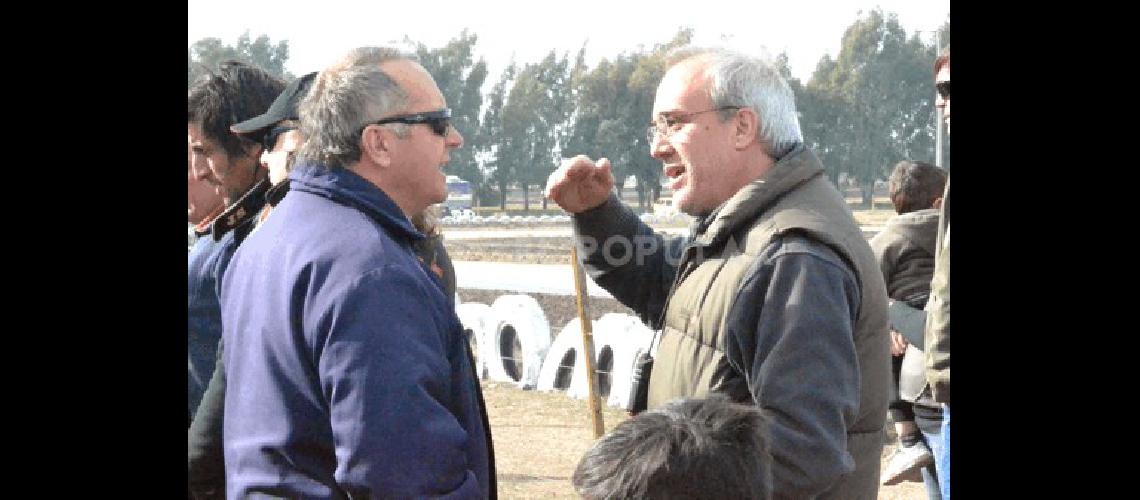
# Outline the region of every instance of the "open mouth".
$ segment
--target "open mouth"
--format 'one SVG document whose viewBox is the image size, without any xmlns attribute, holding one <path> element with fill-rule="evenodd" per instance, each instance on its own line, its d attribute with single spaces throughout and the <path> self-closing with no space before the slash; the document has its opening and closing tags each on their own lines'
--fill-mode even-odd
<svg viewBox="0 0 1140 500">
<path fill-rule="evenodd" d="M 670 189 L 677 190 L 681 188 L 685 181 L 684 175 L 687 171 L 686 167 L 681 164 L 664 165 L 664 175 L 673 181 L 670 184 Z"/>
</svg>

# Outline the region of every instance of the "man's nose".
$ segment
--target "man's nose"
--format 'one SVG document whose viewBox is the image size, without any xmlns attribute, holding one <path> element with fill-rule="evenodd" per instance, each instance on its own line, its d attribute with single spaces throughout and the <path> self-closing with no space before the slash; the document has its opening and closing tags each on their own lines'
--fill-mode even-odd
<svg viewBox="0 0 1140 500">
<path fill-rule="evenodd" d="M 447 145 L 452 148 L 460 148 L 464 143 L 464 139 L 462 135 L 454 126 L 450 126 L 447 138 Z"/>
<path fill-rule="evenodd" d="M 668 140 L 665 140 L 660 133 L 654 135 L 650 142 L 650 156 L 656 159 L 662 159 L 671 155 L 672 153 L 672 147 Z"/>
</svg>

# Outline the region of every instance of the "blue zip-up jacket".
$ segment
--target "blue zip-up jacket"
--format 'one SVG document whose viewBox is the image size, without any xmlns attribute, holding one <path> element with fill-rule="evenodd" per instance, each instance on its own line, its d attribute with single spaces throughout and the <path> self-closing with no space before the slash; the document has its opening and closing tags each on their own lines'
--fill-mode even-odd
<svg viewBox="0 0 1140 500">
<path fill-rule="evenodd" d="M 298 164 L 290 175 L 290 193 L 235 254 L 223 282 L 222 303 L 227 381 L 224 422 L 224 446 L 227 498 L 242 498 L 264 494 L 293 498 L 495 498 L 494 470 L 489 427 L 470 353 L 452 301 L 414 255 L 411 245 L 424 237 L 381 189 L 349 170 Z"/>
<path fill-rule="evenodd" d="M 188 400 L 188 422 L 192 419 L 209 382 L 215 366 L 218 344 L 222 334 L 222 327 L 219 300 L 219 277 L 224 275 L 224 271 L 236 248 L 234 232 L 229 232 L 219 242 L 209 233 L 200 235 L 188 255 Z"/>
<path fill-rule="evenodd" d="M 264 194 L 270 183 L 264 179 L 254 184 L 243 196 L 210 221 L 205 231 L 198 232 L 198 238 L 188 255 L 188 407 L 189 423 L 192 423 L 214 373 L 222 327 L 219 295 L 224 274 L 235 251 L 252 229 L 255 215 L 265 203 Z"/>
</svg>

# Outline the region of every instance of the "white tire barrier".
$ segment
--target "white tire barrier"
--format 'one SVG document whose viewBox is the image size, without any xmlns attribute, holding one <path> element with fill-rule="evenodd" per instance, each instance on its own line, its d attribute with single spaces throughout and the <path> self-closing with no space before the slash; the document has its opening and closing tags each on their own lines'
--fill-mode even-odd
<svg viewBox="0 0 1140 500">
<path fill-rule="evenodd" d="M 464 303 L 456 305 L 456 312 L 465 331 L 469 336 L 468 340 L 474 357 L 476 374 L 482 379 L 488 378 L 487 360 L 489 349 L 486 343 L 487 331 L 492 321 L 490 306 L 480 303 Z"/>
<path fill-rule="evenodd" d="M 582 349 L 581 321 L 576 317 L 570 320 L 562 329 L 550 347 L 543 361 L 536 389 L 543 391 L 558 391 L 567 392 L 575 388 L 577 392 L 585 392 L 586 378 L 582 375 L 585 371 L 585 358 L 581 355 Z M 593 321 L 591 326 L 596 326 L 597 322 Z"/>
<path fill-rule="evenodd" d="M 536 387 L 542 362 L 551 344 L 550 326 L 541 308 L 535 299 L 526 295 L 502 295 L 491 306 L 491 319 L 490 328 L 485 328 L 484 341 L 489 379 L 493 381 L 515 383 L 521 388 L 530 389 Z"/>
<path fill-rule="evenodd" d="M 600 369 L 606 362 L 604 349 L 610 349 L 610 358 L 609 388 L 606 402 L 610 407 L 624 408 L 628 402 L 634 365 L 637 355 L 648 350 L 654 332 L 638 318 L 632 315 L 617 313 L 609 313 L 601 317 L 597 322 L 595 341 L 595 348 L 599 358 L 598 364 Z"/>
<path fill-rule="evenodd" d="M 627 404 L 634 362 L 638 354 L 647 350 L 652 337 L 652 331 L 637 318 L 626 314 L 609 313 L 592 323 L 594 339 L 595 363 L 599 395 L 608 405 L 621 408 Z M 588 396 L 588 381 L 584 358 L 581 354 L 583 345 L 579 318 L 573 318 L 560 332 L 545 357 L 537 386 L 540 391 L 564 391 L 568 397 L 583 399 Z"/>
</svg>

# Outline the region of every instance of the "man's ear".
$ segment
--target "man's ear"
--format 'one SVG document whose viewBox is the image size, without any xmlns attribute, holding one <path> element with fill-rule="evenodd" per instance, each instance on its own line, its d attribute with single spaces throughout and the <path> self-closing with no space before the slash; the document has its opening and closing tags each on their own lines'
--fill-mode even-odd
<svg viewBox="0 0 1140 500">
<path fill-rule="evenodd" d="M 937 197 L 933 202 L 931 208 L 938 209 L 940 209 L 942 205 L 943 201 L 943 197 Z"/>
<path fill-rule="evenodd" d="M 255 162 L 260 163 L 260 157 L 263 152 L 263 148 L 260 143 L 256 143 L 249 141 L 243 141 L 242 147 L 244 152 L 246 156 L 253 158 Z"/>
<path fill-rule="evenodd" d="M 758 142 L 759 117 L 751 108 L 740 108 L 737 112 L 734 118 L 735 125 L 734 134 L 734 147 L 739 150 L 744 149 L 754 142 Z"/>
<path fill-rule="evenodd" d="M 252 165 L 253 170 L 261 167 L 261 156 L 263 148 L 260 144 L 252 143 L 242 144 L 242 149 L 244 152 L 245 156 L 239 159 L 240 162 L 244 162 L 248 160 Z"/>
<path fill-rule="evenodd" d="M 369 158 L 371 162 L 382 167 L 386 167 L 390 165 L 392 161 L 391 152 L 394 142 L 391 130 L 378 126 L 373 127 L 366 127 L 362 132 L 362 156 Z"/>
</svg>

